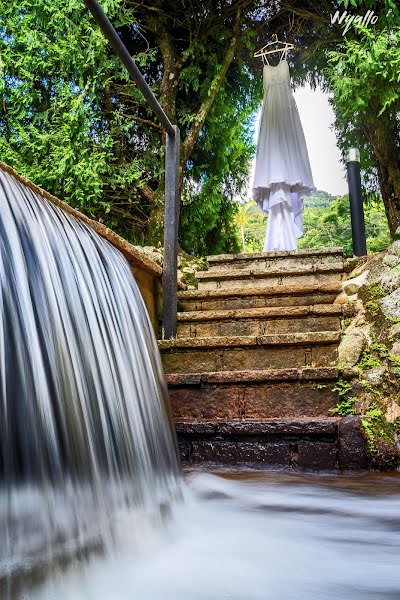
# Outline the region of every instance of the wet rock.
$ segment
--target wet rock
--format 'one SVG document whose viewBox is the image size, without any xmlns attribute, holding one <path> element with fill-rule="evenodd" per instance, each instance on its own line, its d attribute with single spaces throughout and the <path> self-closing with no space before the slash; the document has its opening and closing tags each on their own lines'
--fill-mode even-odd
<svg viewBox="0 0 400 600">
<path fill-rule="evenodd" d="M 334 304 L 347 304 L 349 301 L 349 299 L 346 293 L 345 292 L 341 292 L 336 298 L 334 301 Z"/>
<path fill-rule="evenodd" d="M 360 289 L 367 284 L 368 280 L 368 275 L 369 271 L 367 270 L 358 276 L 352 279 L 345 281 L 342 286 L 343 290 L 348 296 L 353 296 L 351 295 L 357 294 Z"/>
<path fill-rule="evenodd" d="M 369 460 L 366 440 L 362 432 L 360 416 L 350 416 L 341 418 L 338 427 L 338 457 L 340 470 L 359 470 L 368 469 L 369 465 Z"/>
<path fill-rule="evenodd" d="M 398 341 L 395 341 L 392 347 L 391 352 L 394 354 L 400 354 L 400 340 L 396 340 Z"/>
<path fill-rule="evenodd" d="M 364 372 L 364 375 L 368 382 L 372 384 L 373 385 L 379 385 L 381 382 L 384 375 L 386 371 L 386 366 L 381 366 L 383 367 L 375 367 Z"/>
<path fill-rule="evenodd" d="M 386 318 L 396 318 L 400 317 L 400 289 L 396 289 L 391 293 L 380 300 L 381 309 Z"/>
<path fill-rule="evenodd" d="M 368 339 L 366 334 L 367 333 L 360 329 L 347 332 L 341 339 L 338 349 L 338 361 L 341 366 L 346 367 L 353 367 L 358 361 L 363 351 L 367 347 Z"/>
<path fill-rule="evenodd" d="M 396 323 L 389 329 L 388 336 L 390 340 L 394 340 L 398 338 L 400 338 L 400 323 Z"/>
<path fill-rule="evenodd" d="M 297 464 L 299 468 L 307 470 L 314 470 L 318 471 L 323 470 L 333 470 L 337 469 L 337 450 L 336 443 L 308 441 L 301 441 L 298 445 L 298 449 Z"/>
<path fill-rule="evenodd" d="M 386 266 L 393 268 L 400 264 L 400 256 L 399 256 L 392 254 L 388 254 L 384 257 L 383 262 Z"/>
<path fill-rule="evenodd" d="M 387 254 L 393 255 L 400 256 L 400 240 L 395 240 L 388 249 Z"/>
<path fill-rule="evenodd" d="M 372 462 L 373 469 L 374 468 L 381 471 L 393 471 L 397 470 L 400 464 L 400 452 L 394 439 L 392 442 L 384 438 L 382 438 L 376 442 Z"/>
<path fill-rule="evenodd" d="M 383 289 L 388 292 L 391 292 L 396 289 L 400 287 L 400 268 L 396 267 L 387 271 L 383 273 L 382 277 L 380 279 L 380 284 Z"/>
</svg>

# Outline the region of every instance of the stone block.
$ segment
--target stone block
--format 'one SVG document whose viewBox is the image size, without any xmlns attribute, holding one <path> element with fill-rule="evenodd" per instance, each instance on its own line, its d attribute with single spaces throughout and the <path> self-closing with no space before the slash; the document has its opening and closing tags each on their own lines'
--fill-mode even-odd
<svg viewBox="0 0 400 600">
<path fill-rule="evenodd" d="M 368 469 L 369 463 L 366 440 L 362 432 L 360 417 L 356 416 L 348 416 L 341 419 L 338 425 L 338 458 L 340 470 L 359 470 Z"/>
<path fill-rule="evenodd" d="M 185 454 L 188 458 L 188 463 L 210 463 L 228 465 L 234 466 L 243 464 L 255 466 L 290 466 L 292 454 L 289 442 L 240 442 L 228 440 L 216 441 L 196 441 L 190 442 L 190 450 L 185 449 Z"/>
<path fill-rule="evenodd" d="M 338 468 L 337 457 L 337 447 L 335 441 L 330 442 L 320 441 L 307 441 L 299 441 L 298 446 L 297 464 L 300 469 L 321 471 L 326 470 L 334 470 Z"/>
</svg>

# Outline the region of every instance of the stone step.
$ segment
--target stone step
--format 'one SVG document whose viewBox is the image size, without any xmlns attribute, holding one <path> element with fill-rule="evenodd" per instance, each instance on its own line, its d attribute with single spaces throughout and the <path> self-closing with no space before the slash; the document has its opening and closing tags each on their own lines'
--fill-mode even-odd
<svg viewBox="0 0 400 600">
<path fill-rule="evenodd" d="M 299 250 L 295 252 L 288 251 L 265 253 L 247 253 L 216 255 L 207 257 L 210 271 L 218 271 L 226 269 L 286 269 L 287 268 L 298 271 L 302 271 L 304 267 L 312 265 L 341 265 L 342 270 L 344 261 L 342 248 L 325 248 L 323 249 L 311 249 Z"/>
<path fill-rule="evenodd" d="M 358 374 L 355 370 L 339 370 L 335 368 L 288 368 L 280 369 L 214 372 L 204 373 L 172 374 L 166 376 L 174 419 L 178 421 L 221 420 L 261 420 L 275 418 L 295 418 L 304 417 L 311 418 L 332 416 L 331 411 L 339 402 L 339 395 L 333 389 L 339 376 L 349 380 Z"/>
<path fill-rule="evenodd" d="M 318 418 L 288 419 L 284 418 L 252 421 L 227 420 L 221 421 L 177 421 L 176 426 L 179 446 L 182 459 L 186 464 L 248 465 L 252 467 L 275 467 L 308 470 L 366 469 L 368 465 L 365 441 L 359 429 L 359 420 L 355 418 L 332 418 Z"/>
<path fill-rule="evenodd" d="M 268 286 L 292 285 L 312 285 L 322 287 L 327 284 L 340 282 L 343 275 L 343 268 L 338 266 L 324 265 L 313 265 L 304 266 L 300 271 L 289 269 L 228 269 L 221 271 L 201 271 L 196 273 L 196 277 L 199 290 L 214 290 L 235 288 L 239 287 L 248 288 Z"/>
<path fill-rule="evenodd" d="M 178 292 L 178 307 L 180 311 L 232 310 L 232 309 L 306 305 L 327 304 L 332 304 L 341 290 L 340 282 L 327 283 L 322 287 L 318 284 L 306 285 L 294 283 L 264 287 L 255 286 L 251 288 L 238 287 L 229 289 L 211 290 L 191 290 Z"/>
<path fill-rule="evenodd" d="M 300 367 L 308 366 L 313 367 L 335 366 L 337 359 L 337 348 L 340 332 L 322 332 L 297 333 L 257 336 L 232 336 L 208 338 L 180 338 L 169 340 L 159 340 L 158 344 L 161 354 L 165 373 L 186 373 L 215 371 L 260 370 L 271 368 Z"/>
<path fill-rule="evenodd" d="M 338 331 L 340 327 L 340 318 L 345 314 L 350 314 L 349 307 L 345 305 L 330 305 L 321 304 L 310 306 L 301 306 L 254 308 L 231 310 L 199 311 L 195 312 L 178 312 L 177 337 L 191 338 L 227 336 L 262 336 L 268 334 L 275 334 L 299 332 L 324 331 Z"/>
</svg>

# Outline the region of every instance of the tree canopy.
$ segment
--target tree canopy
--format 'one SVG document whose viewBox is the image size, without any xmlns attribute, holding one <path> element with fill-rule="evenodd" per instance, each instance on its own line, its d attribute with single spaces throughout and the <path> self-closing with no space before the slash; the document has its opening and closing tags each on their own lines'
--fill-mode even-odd
<svg viewBox="0 0 400 600">
<path fill-rule="evenodd" d="M 399 12 L 394 0 L 273 0 L 206 0 L 137 2 L 133 0 L 102 0 L 102 5 L 171 120 L 179 125 L 182 134 L 180 244 L 187 252 L 195 254 L 236 251 L 241 248 L 235 218 L 238 197 L 245 199 L 254 147 L 254 115 L 262 100 L 261 64 L 252 58 L 255 48 L 263 45 L 273 33 L 296 44 L 296 51 L 289 56 L 293 86 L 319 83 L 332 94 L 339 145 L 344 153 L 349 146 L 360 146 L 362 154 L 363 180 L 374 199 L 380 189 L 392 234 L 400 222 L 399 157 Z M 15 0 L 0 5 L 0 157 L 25 176 L 137 243 L 160 243 L 162 239 L 165 134 L 85 8 L 83 0 Z M 371 9 L 380 14 L 377 25 L 367 27 L 353 26 L 344 37 L 340 26 L 331 22 L 333 12 L 346 9 L 359 13 Z"/>
</svg>

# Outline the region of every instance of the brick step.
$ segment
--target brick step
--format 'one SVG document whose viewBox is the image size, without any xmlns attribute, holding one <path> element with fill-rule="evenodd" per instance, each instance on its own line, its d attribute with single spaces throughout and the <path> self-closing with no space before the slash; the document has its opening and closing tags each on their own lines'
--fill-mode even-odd
<svg viewBox="0 0 400 600">
<path fill-rule="evenodd" d="M 249 288 L 238 287 L 229 289 L 213 290 L 191 290 L 178 292 L 178 307 L 180 311 L 188 311 L 225 310 L 247 308 L 256 308 L 282 306 L 296 306 L 301 305 L 332 304 L 341 290 L 340 282 L 328 283 L 321 287 L 319 283 L 310 285 L 296 284 L 287 284 L 262 287 L 256 286 Z"/>
<path fill-rule="evenodd" d="M 196 277 L 199 290 L 210 290 L 227 289 L 240 287 L 245 288 L 249 288 L 266 286 L 295 285 L 312 285 L 322 287 L 327 284 L 340 282 L 343 274 L 343 267 L 327 265 L 319 265 L 312 264 L 303 267 L 300 271 L 291 269 L 229 269 L 218 271 L 201 271 L 196 273 Z"/>
<path fill-rule="evenodd" d="M 335 366 L 337 359 L 337 348 L 340 332 L 323 332 L 297 333 L 257 336 L 232 336 L 208 338 L 179 338 L 172 340 L 162 340 L 158 341 L 165 373 L 186 373 L 215 371 L 256 370 L 271 368 L 300 367 L 308 366 L 315 367 Z"/>
<path fill-rule="evenodd" d="M 332 416 L 330 410 L 337 405 L 339 398 L 338 393 L 333 389 L 339 376 L 349 380 L 357 374 L 355 370 L 342 371 L 335 368 L 289 368 L 287 369 L 251 370 L 247 371 L 171 374 L 166 376 L 174 419 L 178 421 L 220 420 L 261 420 L 275 418 L 294 418 L 304 417 L 311 418 Z"/>
<path fill-rule="evenodd" d="M 248 253 L 216 255 L 207 257 L 209 267 L 209 271 L 217 271 L 227 269 L 250 269 L 254 268 L 271 269 L 284 269 L 288 268 L 302 271 L 304 267 L 315 264 L 324 265 L 340 265 L 343 270 L 343 250 L 340 248 L 327 248 L 317 250 L 313 249 L 299 250 L 295 252 Z"/>
<path fill-rule="evenodd" d="M 340 327 L 340 318 L 344 315 L 352 312 L 347 305 L 332 305 L 321 304 L 309 306 L 301 306 L 256 308 L 229 310 L 178 312 L 177 338 L 186 337 L 192 338 L 226 336 L 262 336 L 268 334 L 320 331 L 338 331 Z"/>
<path fill-rule="evenodd" d="M 176 426 L 181 457 L 184 463 L 193 465 L 207 463 L 215 465 L 248 465 L 252 467 L 274 467 L 305 470 L 365 469 L 369 465 L 365 449 L 365 441 L 360 431 L 357 419 L 341 419 L 332 417 L 320 419 L 307 418 L 299 419 L 273 419 L 253 421 L 242 421 L 232 420 L 218 421 L 177 422 Z"/>
</svg>

